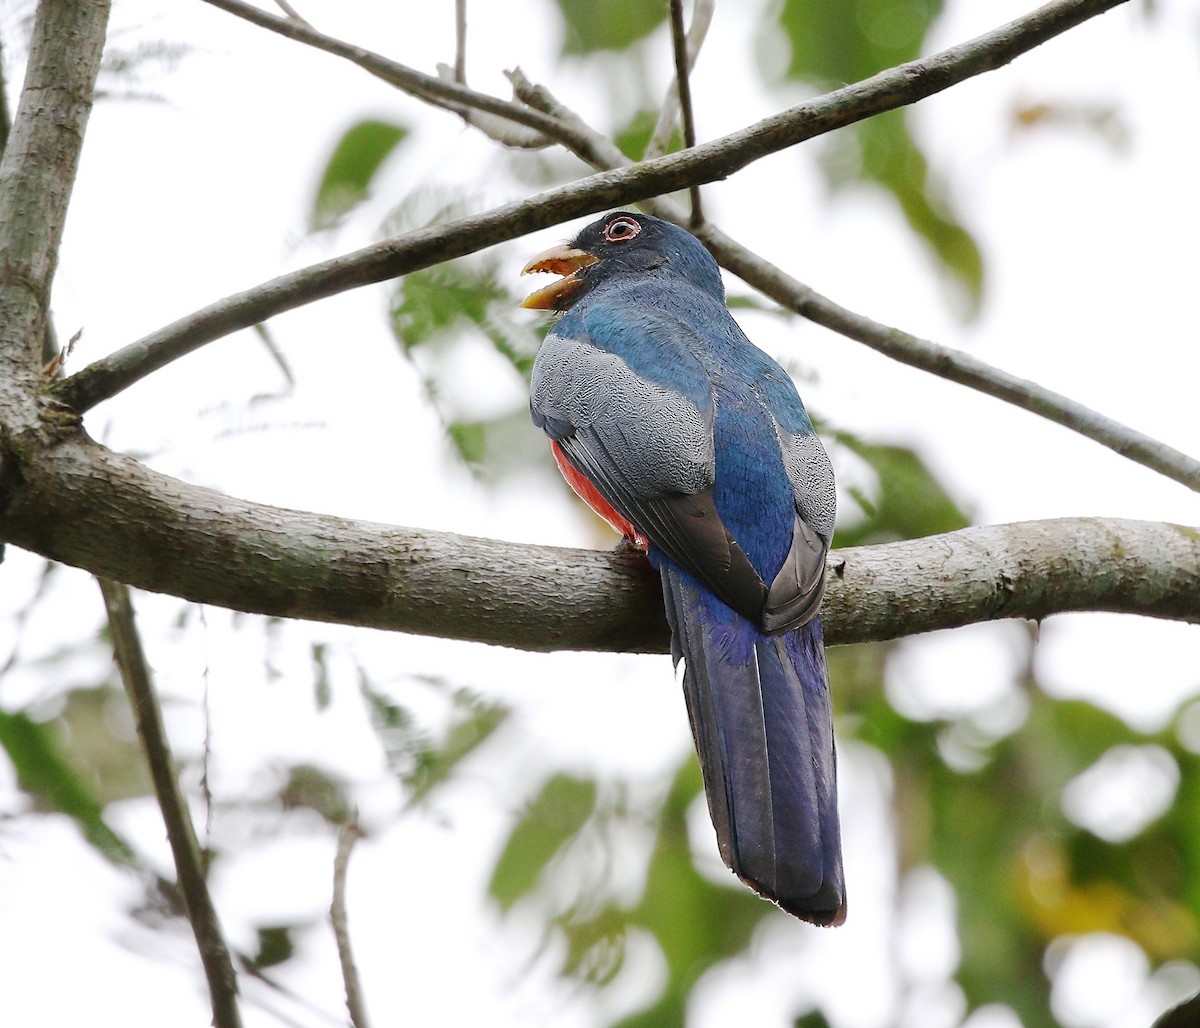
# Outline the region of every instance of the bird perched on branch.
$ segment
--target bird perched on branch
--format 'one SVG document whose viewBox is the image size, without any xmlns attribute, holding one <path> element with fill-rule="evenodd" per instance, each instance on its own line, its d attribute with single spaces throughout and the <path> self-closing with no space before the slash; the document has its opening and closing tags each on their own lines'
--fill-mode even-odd
<svg viewBox="0 0 1200 1028">
<path fill-rule="evenodd" d="M 532 421 L 546 432 L 561 472 L 583 499 L 647 556 L 661 576 L 675 664 L 684 661 L 684 692 L 709 808 L 724 862 L 751 888 L 804 920 L 823 925 L 841 924 L 845 911 L 831 706 L 819 613 L 835 513 L 833 470 L 789 375 L 747 339 L 727 309 L 718 265 L 697 238 L 677 226 L 646 215 L 618 211 L 588 226 L 570 243 L 538 254 L 523 270 L 563 276 L 527 297 L 522 306 L 563 312 L 537 353 L 530 384 Z"/>
</svg>

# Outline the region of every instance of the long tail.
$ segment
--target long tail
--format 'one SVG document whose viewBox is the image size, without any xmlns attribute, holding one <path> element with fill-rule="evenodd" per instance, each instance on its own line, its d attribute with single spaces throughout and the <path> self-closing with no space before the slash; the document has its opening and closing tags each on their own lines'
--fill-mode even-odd
<svg viewBox="0 0 1200 1028">
<path fill-rule="evenodd" d="M 845 919 L 846 907 L 836 795 L 836 774 L 831 705 L 819 618 L 786 635 L 769 637 L 698 585 L 690 576 L 665 562 L 660 565 L 675 662 L 685 660 L 684 689 L 709 807 L 724 862 L 753 889 L 796 916 L 819 925 L 838 925 Z"/>
</svg>

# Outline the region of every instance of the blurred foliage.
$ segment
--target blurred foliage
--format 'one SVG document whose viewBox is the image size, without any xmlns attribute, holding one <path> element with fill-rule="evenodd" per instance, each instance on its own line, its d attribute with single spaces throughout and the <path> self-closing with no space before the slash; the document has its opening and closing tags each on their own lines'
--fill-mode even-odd
<svg viewBox="0 0 1200 1028">
<path fill-rule="evenodd" d="M 260 971 L 283 964 L 295 955 L 296 942 L 293 936 L 294 926 L 288 925 L 259 926 L 256 932 L 257 938 L 257 948 L 253 954 L 247 955 L 246 962 L 247 966 L 256 971 Z"/>
<path fill-rule="evenodd" d="M 394 286 L 391 311 L 393 332 L 403 352 L 421 374 L 427 398 L 441 418 L 448 438 L 460 459 L 472 470 L 497 475 L 523 466 L 532 445 L 524 389 L 541 336 L 529 321 L 516 316 L 518 299 L 503 284 L 505 276 L 496 257 L 484 256 L 450 262 L 408 275 Z M 470 417 L 471 393 L 455 372 L 456 347 L 488 348 L 511 368 L 511 402 L 498 413 L 482 418 Z"/>
<path fill-rule="evenodd" d="M 897 875 L 932 866 L 955 891 L 961 956 L 955 975 L 971 1011 L 995 1002 L 1009 1006 L 1028 1028 L 1052 1024 L 1045 956 L 1050 942 L 1093 932 L 1115 932 L 1135 941 L 1153 962 L 1200 956 L 1194 911 L 1200 908 L 1200 832 L 1188 770 L 1196 760 L 1170 732 L 1147 737 L 1089 703 L 1048 698 L 1027 671 L 999 706 L 945 718 L 904 716 L 888 698 L 888 667 L 895 643 L 835 649 L 829 655 L 842 740 L 879 755 L 891 766 Z M 746 952 L 758 926 L 784 916 L 722 874 L 715 881 L 699 870 L 688 839 L 687 812 L 703 802 L 698 767 L 690 759 L 669 782 L 610 782 L 559 772 L 542 782 L 519 813 L 493 868 L 489 891 L 501 915 L 542 925 L 541 954 L 582 987 L 603 991 L 622 969 L 633 935 L 653 937 L 667 968 L 664 990 L 647 1008 L 619 1021 L 623 1027 L 684 1024 L 689 993 L 706 970 Z M 408 276 L 393 289 L 392 326 L 401 351 L 417 368 L 458 457 L 493 479 L 532 460 L 523 397 L 498 416 L 464 417 L 453 358 L 456 347 L 485 348 L 525 379 L 539 336 L 512 313 L 519 298 L 504 285 L 512 279 L 495 258 L 477 256 Z M 985 280 L 981 251 L 950 202 L 951 191 L 918 144 L 906 113 L 893 111 L 823 140 L 819 163 L 831 188 L 864 181 L 888 190 L 907 223 L 977 308 Z M 868 0 L 849 6 L 833 0 L 783 0 L 765 13 L 763 40 L 786 40 L 790 49 L 783 75 L 827 88 L 862 79 L 918 55 L 941 8 L 940 0 Z M 970 523 L 952 491 L 912 449 L 839 431 L 825 433 L 851 472 L 841 477 L 849 500 L 838 523 L 837 546 L 863 545 L 953 531 Z M 1168 813 L 1124 842 L 1105 841 L 1068 819 L 1060 802 L 1065 788 L 1117 747 L 1156 742 L 1180 767 L 1182 784 Z M 667 4 L 556 0 L 564 21 L 563 57 L 605 52 L 612 68 L 625 67 L 623 110 L 614 107 L 612 138 L 631 160 L 643 154 L 658 115 L 639 41 L 662 26 Z M 432 224 L 463 212 L 462 199 L 414 195 L 397 206 L 387 230 Z M 1028 130 L 1066 118 L 1102 133 L 1114 123 L 1102 111 L 1066 113 L 1029 106 L 1014 116 L 1014 126 Z M 401 745 L 406 768 L 421 745 L 385 703 L 374 716 Z M 653 838 L 635 872 L 595 853 L 628 852 L 640 832 Z M 538 157 L 539 181 L 553 181 L 567 170 L 549 157 Z M 834 1024 L 817 1009 L 796 1012 L 796 1025 Z M 757 297 L 735 297 L 731 305 L 773 311 Z M 512 157 L 518 178 L 530 176 L 529 156 Z M 628 797 L 658 796 L 651 810 Z"/>
<path fill-rule="evenodd" d="M 929 245 L 944 269 L 963 287 L 970 314 L 977 310 L 982 296 L 984 270 L 981 249 L 955 213 L 946 186 L 932 170 L 911 129 L 908 114 L 903 109 L 874 117 L 824 139 L 825 156 L 821 164 L 831 187 L 867 180 L 891 192 L 911 228 Z M 778 8 L 778 20 L 764 24 L 763 35 L 773 40 L 781 33 L 791 47 L 785 75 L 827 89 L 862 80 L 890 67 L 920 57 L 925 38 L 942 8 L 941 0 L 863 0 L 850 6 L 835 0 L 785 0 Z"/>
<path fill-rule="evenodd" d="M 915 452 L 903 447 L 866 443 L 848 431 L 829 432 L 831 438 L 864 461 L 875 477 L 871 489 L 851 484 L 847 489 L 863 515 L 858 519 L 847 518 L 844 510 L 835 535 L 834 545 L 840 547 L 864 545 L 950 532 L 966 527 L 970 522 L 958 508 L 945 489 Z"/>
<path fill-rule="evenodd" d="M 643 109 L 636 112 L 632 118 L 614 134 L 614 142 L 624 155 L 631 160 L 641 159 L 650 143 L 658 118 L 658 111 Z M 668 140 L 663 153 L 672 153 L 682 148 L 683 142 L 682 134 L 677 126 Z"/>
<path fill-rule="evenodd" d="M 342 136 L 328 159 L 314 198 L 310 215 L 310 229 L 314 231 L 331 228 L 367 197 L 372 180 L 384 162 L 408 134 L 408 130 L 397 124 L 371 119 L 353 124 Z"/>
<path fill-rule="evenodd" d="M 1043 100 L 1017 104 L 1012 111 L 1012 136 L 1021 137 L 1045 130 L 1077 132 L 1100 142 L 1116 155 L 1125 155 L 1130 151 L 1132 143 L 1132 130 L 1121 109 L 1111 103 L 1088 103 L 1066 100 Z"/>
<path fill-rule="evenodd" d="M 170 877 L 159 877 L 157 862 L 109 825 L 104 816 L 109 804 L 120 801 L 155 802 L 128 702 L 112 668 L 110 681 L 58 690 L 55 684 L 72 680 L 78 650 L 65 647 L 35 661 L 21 660 L 18 649 L 0 669 L 0 678 L 15 666 L 35 667 L 46 683 L 45 694 L 25 709 L 0 709 L 0 758 L 6 759 L 28 808 L 23 814 L 66 816 L 77 826 L 81 839 L 105 860 L 131 870 L 141 890 L 125 897 L 130 916 L 157 929 L 186 917 L 185 906 Z M 404 680 L 404 694 L 420 701 L 420 713 L 393 698 L 394 682 L 385 689 L 356 665 L 357 693 L 388 770 L 395 775 L 404 793 L 396 818 L 418 808 L 430 811 L 442 787 L 454 781 L 461 768 L 509 717 L 507 706 L 441 679 L 414 677 Z M 244 847 L 247 841 L 293 830 L 311 834 L 314 824 L 323 824 L 330 837 L 357 817 L 353 784 L 325 766 L 301 761 L 277 767 L 266 763 L 241 794 L 200 790 L 209 810 L 202 841 L 210 867 Z M 321 716 L 330 716 L 336 696 L 355 688 L 345 675 L 345 654 L 325 643 L 306 643 L 311 679 L 309 690 L 313 709 Z M 300 952 L 298 933 L 314 927 L 306 920 L 295 923 L 265 923 L 255 926 L 254 950 L 236 955 L 255 974 L 288 962 Z M 261 673 L 268 682 L 281 676 L 272 662 L 285 644 L 280 618 L 246 619 L 239 629 L 244 635 L 261 628 L 265 645 Z M 206 781 L 209 771 L 207 754 L 174 754 L 183 782 Z M 197 607 L 183 606 L 171 625 L 173 632 L 195 627 Z M 16 620 L 23 624 L 37 605 L 51 601 L 42 589 Z M 85 648 L 105 651 L 112 645 L 103 627 Z M 0 817 L 0 852 L 12 816 Z"/>
<path fill-rule="evenodd" d="M 125 840 L 108 826 L 103 817 L 103 804 L 81 770 L 61 736 L 62 721 L 38 722 L 25 713 L 0 710 L 0 747 L 11 762 L 19 787 L 41 811 L 61 813 L 74 821 L 85 839 L 109 860 L 119 863 L 131 863 L 134 851 Z"/>
<path fill-rule="evenodd" d="M 1033 633 L 1025 643 L 1025 669 L 995 704 L 952 715 L 902 713 L 887 687 L 896 644 L 844 647 L 829 651 L 840 744 L 851 760 L 866 753 L 888 765 L 896 877 L 931 867 L 953 888 L 960 955 L 954 974 L 971 1011 L 989 1004 L 1007 1004 L 1028 1028 L 1053 1025 L 1047 955 L 1050 944 L 1097 932 L 1114 933 L 1136 942 L 1153 966 L 1200 957 L 1200 706 L 1185 705 L 1161 732 L 1140 732 L 1090 703 L 1047 696 L 1032 673 Z M 519 812 L 491 871 L 488 890 L 499 917 L 539 925 L 545 955 L 563 977 L 600 994 L 625 966 L 631 937 L 653 939 L 666 968 L 663 989 L 647 1006 L 618 1022 L 625 1026 L 683 1025 L 693 985 L 714 966 L 752 951 L 759 927 L 791 920 L 712 867 L 716 853 L 694 855 L 686 825 L 702 801 L 699 768 L 691 757 L 666 780 L 616 782 L 559 771 L 537 785 Z M 412 364 L 458 458 L 488 479 L 545 457 L 543 443 L 529 427 L 522 391 L 541 333 L 517 313 L 511 268 L 487 252 L 409 275 L 391 288 L 389 318 L 399 353 Z M 103 820 L 107 803 L 148 794 L 133 740 L 111 716 L 123 695 L 107 682 L 66 691 L 58 710 L 0 708 L 0 747 L 31 810 L 72 818 L 82 837 L 109 861 L 137 864 L 137 852 Z M 760 30 L 764 47 L 786 42 L 783 78 L 831 88 L 918 56 L 941 9 L 941 0 L 783 0 L 767 9 Z M 822 141 L 821 166 L 831 187 L 867 182 L 882 188 L 974 305 L 982 295 L 984 271 L 980 248 L 950 202 L 953 192 L 921 148 L 905 112 L 873 118 Z M 402 812 L 426 808 L 506 724 L 507 708 L 447 680 L 405 679 L 405 689 L 424 689 L 438 700 L 439 717 L 396 698 L 398 690 L 359 671 L 356 687 L 385 766 L 403 790 Z M 951 531 L 969 523 L 951 488 L 911 449 L 837 430 L 826 434 L 861 471 L 842 478 L 851 502 L 838 527 L 837 546 L 852 546 Z M 546 9 L 562 19 L 562 57 L 601 60 L 623 89 L 614 91 L 611 133 L 627 157 L 642 156 L 657 116 L 642 40 L 663 29 L 668 5 L 637 0 L 557 0 Z M 1178 769 L 1167 810 L 1118 841 L 1102 837 L 1065 814 L 1063 793 L 1122 748 L 1152 746 Z M 328 155 L 308 213 L 312 232 L 334 231 L 367 201 L 409 130 L 397 123 L 368 119 L 350 125 Z M 227 815 L 248 810 L 259 832 L 273 811 L 278 826 L 306 813 L 328 830 L 353 818 L 354 788 L 321 766 L 298 762 L 283 769 L 257 799 L 215 800 Z M 1012 112 L 1012 134 L 1061 128 L 1092 133 L 1117 150 L 1128 145 L 1128 130 L 1112 107 L 1030 100 Z M 404 198 L 386 219 L 384 232 L 433 225 L 466 212 L 466 197 L 425 190 Z M 307 654 L 313 707 L 327 717 L 340 693 L 337 652 L 316 642 Z M 259 924 L 249 967 L 269 969 L 293 958 L 302 925 Z M 461 383 L 460 369 L 482 363 L 501 370 L 512 397 L 479 413 L 479 383 Z M 552 155 L 507 156 L 512 173 L 548 182 L 579 169 Z M 796 1011 L 796 1028 L 836 1024 L 825 1010 Z M 776 311 L 755 297 L 732 297 L 731 306 Z M 265 329 L 262 335 L 290 383 L 290 371 Z M 42 671 L 53 681 L 62 669 L 52 661 Z M 268 652 L 264 673 L 278 676 Z"/>
<path fill-rule="evenodd" d="M 585 55 L 598 50 L 623 50 L 645 37 L 667 18 L 667 3 L 647 3 L 641 0 L 556 0 L 565 28 L 563 55 Z"/>
<path fill-rule="evenodd" d="M 447 706 L 445 725 L 439 733 L 434 733 L 407 709 L 380 690 L 360 671 L 359 687 L 368 709 L 372 726 L 382 746 L 389 768 L 406 788 L 408 806 L 420 804 L 439 786 L 449 780 L 460 763 L 491 737 L 509 715 L 506 707 L 493 701 L 488 701 L 465 688 L 452 686 L 444 680 L 422 677 L 420 682 L 443 697 Z"/>
</svg>

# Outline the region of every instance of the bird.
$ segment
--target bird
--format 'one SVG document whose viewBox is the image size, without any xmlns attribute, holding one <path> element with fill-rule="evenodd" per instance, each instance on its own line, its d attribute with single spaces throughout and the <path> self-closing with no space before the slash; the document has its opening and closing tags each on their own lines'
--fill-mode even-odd
<svg viewBox="0 0 1200 1028">
<path fill-rule="evenodd" d="M 800 919 L 822 926 L 839 925 L 846 917 L 831 701 L 820 616 L 836 508 L 834 472 L 791 378 L 778 363 L 749 340 L 729 312 L 719 266 L 700 240 L 679 226 L 645 214 L 618 210 L 586 226 L 571 241 L 541 252 L 526 264 L 522 273 L 550 272 L 561 277 L 530 294 L 520 306 L 559 313 L 538 350 L 530 377 L 531 420 L 547 434 L 558 469 L 581 498 L 647 557 L 660 574 L 674 665 L 683 664 L 683 690 L 708 805 L 723 862 L 751 889 Z"/>
</svg>

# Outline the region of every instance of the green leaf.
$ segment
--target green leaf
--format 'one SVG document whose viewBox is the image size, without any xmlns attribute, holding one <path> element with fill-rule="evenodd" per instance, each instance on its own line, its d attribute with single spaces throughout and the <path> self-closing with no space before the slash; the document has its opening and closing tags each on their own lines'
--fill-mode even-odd
<svg viewBox="0 0 1200 1028">
<path fill-rule="evenodd" d="M 467 689 L 459 689 L 454 694 L 455 707 L 451 726 L 440 744 L 419 753 L 415 769 L 406 782 L 411 788 L 410 804 L 420 803 L 438 786 L 448 780 L 461 762 L 487 740 L 508 717 L 509 709 L 502 704 L 485 701 Z"/>
<path fill-rule="evenodd" d="M 949 199 L 929 169 L 927 160 L 909 133 L 904 112 L 894 111 L 877 116 L 856 126 L 862 154 L 862 174 L 889 190 L 897 201 L 911 228 L 930 245 L 944 268 L 952 274 L 963 288 L 970 302 L 970 314 L 976 311 L 982 295 L 984 270 L 982 254 L 972 235 L 955 219 Z"/>
<path fill-rule="evenodd" d="M 328 649 L 327 644 L 320 642 L 313 642 L 310 651 L 314 678 L 313 685 L 314 700 L 317 709 L 322 711 L 328 708 L 332 700 L 332 692 L 328 662 Z"/>
<path fill-rule="evenodd" d="M 279 791 L 280 804 L 284 810 L 310 809 L 316 812 L 330 824 L 336 826 L 345 825 L 353 819 L 353 806 L 343 782 L 321 768 L 306 763 L 289 766 L 287 779 Z"/>
<path fill-rule="evenodd" d="M 968 525 L 969 521 L 926 465 L 913 450 L 901 447 L 866 443 L 849 433 L 832 433 L 837 440 L 866 461 L 878 476 L 879 490 L 874 499 L 864 496 L 857 501 L 866 516 L 864 520 L 838 528 L 835 546 L 851 546 L 901 539 L 915 538 L 957 530 Z"/>
<path fill-rule="evenodd" d="M 927 32 L 942 9 L 942 0 L 858 0 L 850 5 L 838 0 L 785 0 L 780 9 L 779 24 L 790 44 L 791 52 L 786 74 L 790 77 L 817 81 L 823 84 L 838 84 L 857 81 L 893 65 L 916 58 Z"/>
<path fill-rule="evenodd" d="M 507 910 L 518 900 L 532 892 L 552 859 L 577 835 L 595 811 L 597 792 L 596 781 L 558 774 L 548 780 L 538 795 L 519 818 L 493 871 L 489 892 L 498 902 L 502 910 Z"/>
<path fill-rule="evenodd" d="M 464 422 L 453 422 L 447 427 L 448 434 L 460 457 L 466 464 L 478 466 L 483 464 L 486 451 L 487 430 L 490 423 L 485 421 Z"/>
<path fill-rule="evenodd" d="M 259 971 L 278 966 L 291 959 L 295 952 L 295 942 L 292 933 L 299 926 L 291 925 L 280 925 L 276 926 L 260 926 L 256 929 L 257 945 L 255 953 L 247 958 L 247 962 L 254 970 Z"/>
<path fill-rule="evenodd" d="M 564 54 L 587 54 L 599 50 L 622 50 L 647 35 L 666 19 L 668 3 L 643 0 L 557 0 L 567 29 L 562 50 Z"/>
<path fill-rule="evenodd" d="M 566 934 L 567 950 L 562 967 L 562 974 L 596 985 L 604 985 L 611 981 L 621 969 L 625 958 L 628 923 L 628 913 L 608 903 L 594 916 L 580 918 L 574 909 L 556 923 Z"/>
<path fill-rule="evenodd" d="M 334 149 L 328 160 L 314 199 L 309 221 L 311 232 L 330 229 L 367 197 L 372 180 L 385 160 L 408 134 L 408 130 L 397 124 L 375 120 L 364 120 L 348 129 Z"/>
<path fill-rule="evenodd" d="M 638 111 L 626 125 L 615 133 L 614 142 L 624 155 L 633 161 L 642 160 L 658 119 L 658 112 L 644 109 Z M 677 127 L 668 141 L 664 153 L 675 152 L 683 147 L 683 139 L 681 132 Z"/>
<path fill-rule="evenodd" d="M 472 325 L 527 379 L 540 339 L 528 322 L 517 322 L 514 316 L 519 301 L 501 284 L 498 266 L 489 260 L 481 268 L 467 261 L 456 261 L 409 274 L 397 284 L 392 301 L 392 324 L 395 337 L 407 354 L 420 347 L 444 342 L 466 324 Z"/>
<path fill-rule="evenodd" d="M 413 774 L 418 752 L 431 748 L 432 743 L 428 735 L 417 724 L 408 709 L 396 703 L 383 692 L 375 688 L 360 669 L 359 684 L 360 692 L 367 706 L 369 719 L 382 747 L 389 769 L 404 781 Z"/>
<path fill-rule="evenodd" d="M 74 820 L 89 843 L 110 861 L 122 864 L 134 864 L 134 853 L 128 843 L 105 823 L 102 816 L 102 806 L 61 748 L 52 724 L 38 723 L 22 713 L 10 713 L 0 709 L 0 745 L 11 760 L 21 789 L 32 796 L 42 809 L 64 814 Z"/>
<path fill-rule="evenodd" d="M 892 193 L 912 230 L 929 245 L 943 268 L 962 286 L 970 315 L 976 312 L 981 299 L 984 275 L 982 252 L 953 211 L 950 199 L 909 130 L 904 111 L 892 111 L 873 117 L 829 138 L 821 164 L 832 185 L 867 179 Z M 784 0 L 778 21 L 792 48 L 785 75 L 812 82 L 824 88 L 862 80 L 882 70 L 919 57 L 924 39 L 942 9 L 941 0 L 860 0 L 852 5 L 836 0 Z"/>
<path fill-rule="evenodd" d="M 495 258 L 454 261 L 408 275 L 393 290 L 392 330 L 405 355 L 417 365 L 428 401 L 440 417 L 450 443 L 468 468 L 481 477 L 496 476 L 527 467 L 540 443 L 530 426 L 524 388 L 544 329 L 518 315 L 518 300 L 503 284 Z M 441 360 L 456 347 L 478 346 L 482 341 L 505 359 L 515 372 L 512 405 L 489 417 L 477 419 L 455 416 L 459 410 L 471 409 L 457 378 L 445 370 L 459 365 Z"/>
<path fill-rule="evenodd" d="M 461 459 L 476 474 L 486 479 L 493 479 L 502 475 L 526 470 L 545 456 L 546 446 L 543 438 L 532 430 L 528 410 L 523 407 L 510 413 L 480 421 L 459 421 L 450 423 L 447 428 L 450 439 Z"/>
<path fill-rule="evenodd" d="M 729 875 L 726 884 L 715 884 L 698 871 L 693 860 L 687 824 L 688 810 L 700 795 L 702 786 L 698 762 L 689 756 L 675 778 L 660 816 L 658 836 L 641 900 L 629 915 L 629 922 L 655 935 L 667 966 L 667 981 L 661 997 L 650 1007 L 620 1021 L 621 1028 L 651 1028 L 667 1024 L 684 1024 L 688 996 L 699 977 L 714 964 L 744 951 L 754 931 L 765 917 L 780 916 L 776 907 L 759 898 Z"/>
<path fill-rule="evenodd" d="M 449 780 L 460 763 L 488 739 L 509 715 L 509 709 L 501 704 L 487 701 L 466 689 L 455 689 L 450 694 L 449 725 L 440 739 L 421 726 L 407 709 L 397 704 L 376 688 L 360 672 L 360 691 L 367 704 L 370 720 L 383 748 L 389 768 L 409 790 L 408 803 L 410 807 L 424 801 L 440 785 Z M 450 688 L 442 679 L 421 679 L 439 693 L 449 692 Z"/>
</svg>

